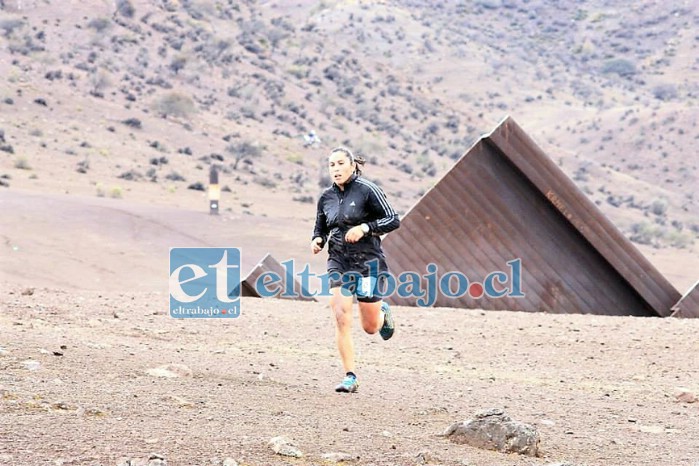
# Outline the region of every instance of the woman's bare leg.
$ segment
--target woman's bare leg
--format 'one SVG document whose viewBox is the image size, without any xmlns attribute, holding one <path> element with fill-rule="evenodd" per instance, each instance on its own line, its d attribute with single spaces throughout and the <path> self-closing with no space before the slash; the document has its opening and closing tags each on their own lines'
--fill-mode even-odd
<svg viewBox="0 0 699 466">
<path fill-rule="evenodd" d="M 345 372 L 354 372 L 355 368 L 354 351 L 352 335 L 352 314 L 353 296 L 343 296 L 341 287 L 336 287 L 331 289 L 332 295 L 330 305 L 334 316 L 336 333 L 336 342 Z"/>
</svg>

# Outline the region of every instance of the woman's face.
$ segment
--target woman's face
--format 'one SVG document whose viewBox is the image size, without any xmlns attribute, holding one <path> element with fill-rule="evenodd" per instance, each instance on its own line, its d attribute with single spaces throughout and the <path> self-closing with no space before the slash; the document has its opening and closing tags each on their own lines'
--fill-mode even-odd
<svg viewBox="0 0 699 466">
<path fill-rule="evenodd" d="M 342 187 L 349 179 L 355 171 L 355 164 L 350 162 L 348 155 L 342 151 L 336 151 L 331 154 L 328 160 L 329 164 L 329 174 L 334 183 Z"/>
</svg>

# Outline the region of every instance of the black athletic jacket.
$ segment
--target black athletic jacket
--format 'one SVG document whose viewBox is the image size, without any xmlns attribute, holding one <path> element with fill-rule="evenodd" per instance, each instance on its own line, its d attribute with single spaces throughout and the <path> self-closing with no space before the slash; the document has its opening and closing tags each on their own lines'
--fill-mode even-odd
<svg viewBox="0 0 699 466">
<path fill-rule="evenodd" d="M 388 233 L 398 228 L 400 224 L 398 216 L 388 202 L 384 192 L 375 184 L 357 175 L 353 174 L 344 187 L 344 191 L 334 184 L 323 192 L 318 202 L 316 219 L 313 238 L 321 237 L 323 241 L 322 245 L 329 241 L 329 255 L 344 254 L 356 252 L 380 252 L 380 235 Z M 353 244 L 345 243 L 344 237 L 349 228 L 366 223 L 369 227 L 370 233 L 361 238 L 358 242 Z"/>
</svg>

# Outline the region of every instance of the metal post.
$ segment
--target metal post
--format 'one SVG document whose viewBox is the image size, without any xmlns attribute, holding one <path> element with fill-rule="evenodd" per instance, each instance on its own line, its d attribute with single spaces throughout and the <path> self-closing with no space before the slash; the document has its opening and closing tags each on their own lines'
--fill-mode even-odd
<svg viewBox="0 0 699 466">
<path fill-rule="evenodd" d="M 218 176 L 218 171 L 216 166 L 212 164 L 210 171 L 209 199 L 210 203 L 210 215 L 218 215 L 219 211 L 220 191 Z"/>
</svg>

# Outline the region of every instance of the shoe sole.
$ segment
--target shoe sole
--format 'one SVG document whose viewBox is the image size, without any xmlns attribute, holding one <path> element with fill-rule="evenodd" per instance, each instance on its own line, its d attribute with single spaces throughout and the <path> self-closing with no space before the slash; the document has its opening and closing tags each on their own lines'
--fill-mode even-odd
<svg viewBox="0 0 699 466">
<path fill-rule="evenodd" d="M 336 387 L 335 391 L 338 393 L 356 393 L 358 390 L 358 385 L 356 385 L 349 389 L 345 388 L 344 386 L 340 386 Z"/>
</svg>

